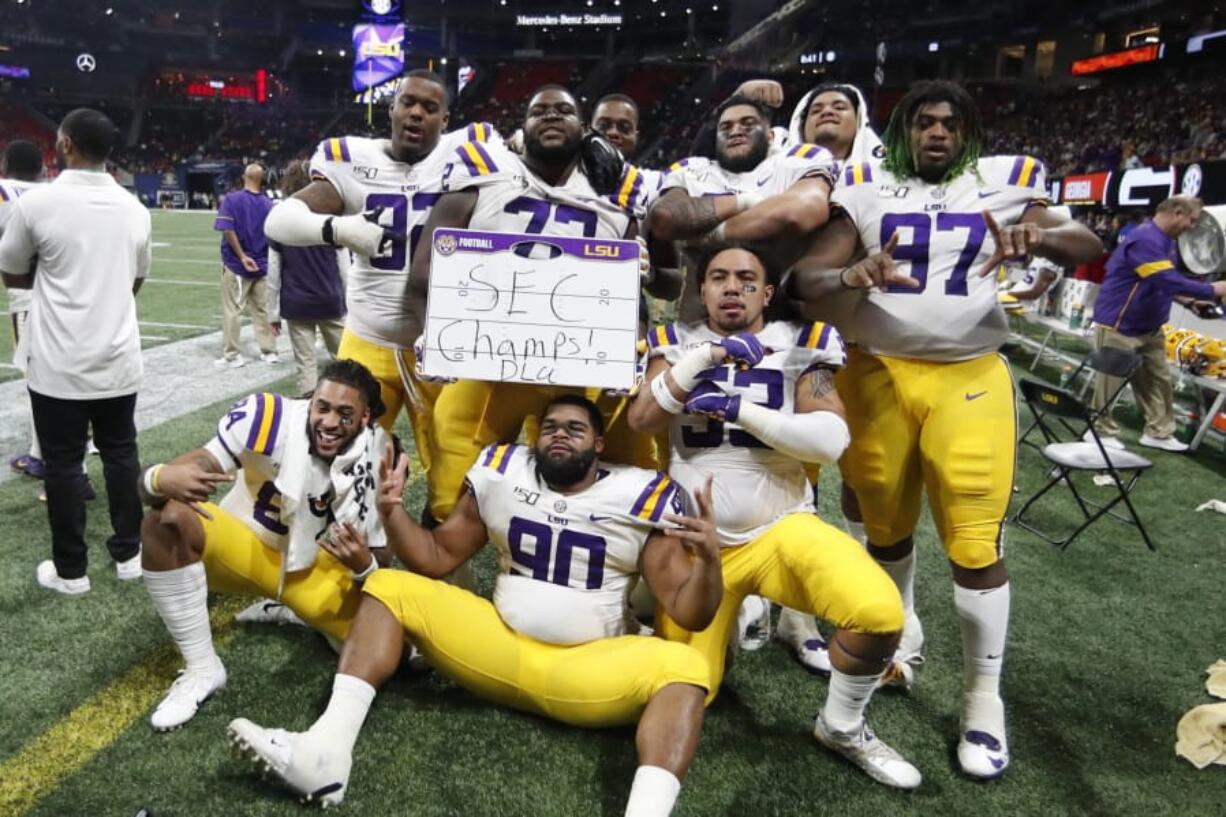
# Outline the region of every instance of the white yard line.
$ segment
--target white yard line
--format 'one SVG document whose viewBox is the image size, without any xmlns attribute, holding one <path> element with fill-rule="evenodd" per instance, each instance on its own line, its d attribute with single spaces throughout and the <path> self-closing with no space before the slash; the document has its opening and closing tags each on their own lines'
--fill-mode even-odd
<svg viewBox="0 0 1226 817">
<path fill-rule="evenodd" d="M 146 277 L 146 283 L 170 284 L 192 286 L 199 286 L 217 288 L 220 284 L 217 282 L 210 282 L 163 278 L 159 277 Z"/>
<path fill-rule="evenodd" d="M 206 330 L 211 329 L 214 327 L 201 325 L 169 322 L 145 321 L 139 321 L 139 325 L 157 328 L 166 328 L 190 330 Z"/>
</svg>

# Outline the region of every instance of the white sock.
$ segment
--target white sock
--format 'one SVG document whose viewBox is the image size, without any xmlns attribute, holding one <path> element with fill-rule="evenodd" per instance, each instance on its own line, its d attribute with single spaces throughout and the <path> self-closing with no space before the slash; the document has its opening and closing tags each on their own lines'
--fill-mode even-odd
<svg viewBox="0 0 1226 817">
<path fill-rule="evenodd" d="M 184 660 L 187 672 L 203 672 L 211 670 L 221 662 L 213 647 L 207 604 L 207 583 L 203 562 L 196 562 L 183 567 L 165 571 L 143 571 L 143 581 L 155 607 Z"/>
<path fill-rule="evenodd" d="M 636 771 L 624 817 L 668 817 L 671 813 L 680 791 L 681 784 L 675 775 L 660 766 L 640 765 Z"/>
<path fill-rule="evenodd" d="M 954 599 L 961 632 L 964 667 L 964 699 L 963 730 L 980 729 L 1000 738 L 1004 736 L 1004 710 L 1000 695 L 1000 680 L 1006 643 L 1010 601 L 1010 587 L 1007 582 L 1001 586 L 985 590 L 973 590 L 954 584 Z"/>
<path fill-rule="evenodd" d="M 309 732 L 322 734 L 338 749 L 350 754 L 376 694 L 375 688 L 366 681 L 355 676 L 338 673 L 334 678 L 332 695 L 324 712 L 311 727 Z"/>
<path fill-rule="evenodd" d="M 844 522 L 846 529 L 851 536 L 863 545 L 867 545 L 867 535 L 863 521 L 854 521 L 845 517 Z"/>
<path fill-rule="evenodd" d="M 905 613 L 914 613 L 914 581 L 916 569 L 916 559 L 914 549 L 904 557 L 894 561 L 877 560 L 878 564 L 882 567 L 895 583 L 901 594 Z"/>
<path fill-rule="evenodd" d="M 838 732 L 849 733 L 857 730 L 864 718 L 865 709 L 881 675 L 851 675 L 834 668 L 831 673 L 827 697 L 822 713 L 826 724 Z"/>
</svg>

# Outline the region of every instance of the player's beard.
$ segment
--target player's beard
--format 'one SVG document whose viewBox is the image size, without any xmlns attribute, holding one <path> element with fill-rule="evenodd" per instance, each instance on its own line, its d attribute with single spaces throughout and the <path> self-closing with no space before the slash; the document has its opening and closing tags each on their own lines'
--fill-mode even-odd
<svg viewBox="0 0 1226 817">
<path fill-rule="evenodd" d="M 723 150 L 719 150 L 719 165 L 725 170 L 735 173 L 743 173 L 754 169 L 765 159 L 769 150 L 769 143 L 766 130 L 758 130 L 752 140 L 750 148 L 746 154 L 739 158 L 729 158 Z"/>
<path fill-rule="evenodd" d="M 537 478 L 551 486 L 568 487 L 576 484 L 586 477 L 597 457 L 595 447 L 576 451 L 567 457 L 559 459 L 549 457 L 547 449 L 543 450 L 538 446 L 535 459 Z"/>
<path fill-rule="evenodd" d="M 533 158 L 539 161 L 550 164 L 568 161 L 577 155 L 582 135 L 577 133 L 573 138 L 569 138 L 563 143 L 555 147 L 546 147 L 537 138 L 528 138 L 525 134 L 524 146 L 525 152 Z"/>
<path fill-rule="evenodd" d="M 315 424 L 308 416 L 306 431 L 308 438 L 309 451 L 312 456 L 322 461 L 330 463 L 337 456 L 347 451 L 360 432 L 361 426 L 357 427 L 343 438 L 341 443 L 331 455 L 321 454 L 317 447 Z"/>
</svg>

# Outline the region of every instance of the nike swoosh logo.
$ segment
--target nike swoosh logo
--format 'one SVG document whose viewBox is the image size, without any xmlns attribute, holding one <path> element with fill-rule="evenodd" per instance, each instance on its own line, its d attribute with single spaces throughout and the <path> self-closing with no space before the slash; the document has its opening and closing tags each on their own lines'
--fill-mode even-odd
<svg viewBox="0 0 1226 817">
<path fill-rule="evenodd" d="M 1000 191 L 978 191 L 978 197 L 982 199 L 982 198 L 986 198 L 994 195 Z"/>
<path fill-rule="evenodd" d="M 609 520 L 614 517 L 608 516 L 598 516 L 592 513 L 589 517 L 590 521 L 597 522 Z"/>
<path fill-rule="evenodd" d="M 975 393 L 965 393 L 965 400 L 970 401 L 976 400 L 986 394 L 987 394 L 987 390 Z"/>
</svg>

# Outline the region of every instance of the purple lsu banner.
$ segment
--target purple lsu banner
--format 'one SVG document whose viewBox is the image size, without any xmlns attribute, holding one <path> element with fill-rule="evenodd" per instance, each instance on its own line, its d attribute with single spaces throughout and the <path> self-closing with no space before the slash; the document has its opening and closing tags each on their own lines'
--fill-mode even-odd
<svg viewBox="0 0 1226 817">
<path fill-rule="evenodd" d="M 397 77 L 403 72 L 405 28 L 404 24 L 359 23 L 354 26 L 353 35 L 354 63 L 352 84 L 354 91 L 365 91 Z"/>
</svg>

